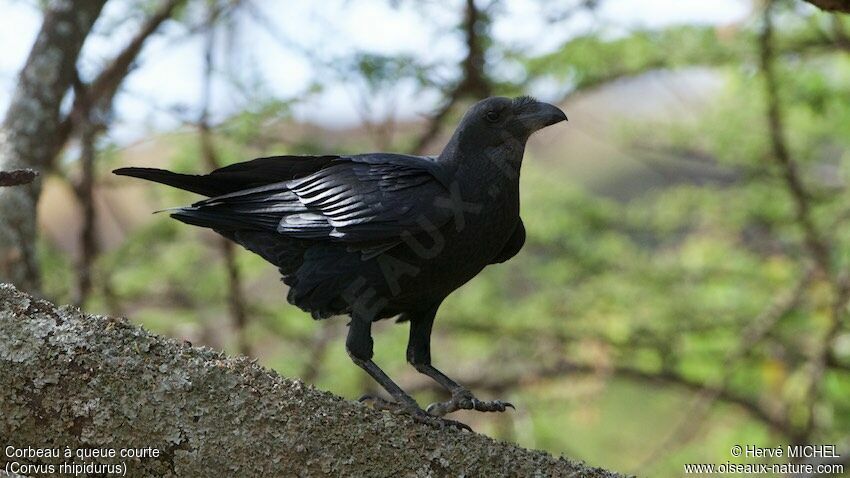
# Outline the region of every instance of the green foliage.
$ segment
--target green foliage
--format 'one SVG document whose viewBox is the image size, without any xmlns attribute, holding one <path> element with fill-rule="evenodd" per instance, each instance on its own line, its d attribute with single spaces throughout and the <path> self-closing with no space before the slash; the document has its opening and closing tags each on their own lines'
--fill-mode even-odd
<svg viewBox="0 0 850 478">
<path fill-rule="evenodd" d="M 378 95 L 384 90 L 392 86 L 401 78 L 412 78 L 421 86 L 429 85 L 431 81 L 426 67 L 415 60 L 412 56 L 406 55 L 391 56 L 366 52 L 357 52 L 350 60 L 349 69 L 354 71 L 362 78 L 370 95 Z"/>
<path fill-rule="evenodd" d="M 49 271 L 49 273 L 44 275 L 42 287 L 46 296 L 54 298 L 60 303 L 67 303 L 71 301 L 72 287 L 74 282 L 73 277 L 74 272 L 73 265 L 70 259 L 47 240 L 40 238 L 37 245 L 37 251 L 40 267 L 45 271 Z"/>
<path fill-rule="evenodd" d="M 269 148 L 277 148 L 281 146 L 280 142 L 268 137 L 267 131 L 270 126 L 280 123 L 291 118 L 291 108 L 295 102 L 271 98 L 249 103 L 246 108 L 229 118 L 218 129 L 223 137 L 239 145 L 248 146 L 256 145 Z"/>
<path fill-rule="evenodd" d="M 638 30 L 621 37 L 609 38 L 596 33 L 572 39 L 556 51 L 525 60 L 529 78 L 552 77 L 569 84 L 576 89 L 591 87 L 622 77 L 639 74 L 653 69 L 670 68 L 698 65 L 723 65 L 746 56 L 752 45 L 745 36 L 734 32 L 725 32 L 714 27 L 692 26 L 680 26 L 661 30 Z"/>
</svg>

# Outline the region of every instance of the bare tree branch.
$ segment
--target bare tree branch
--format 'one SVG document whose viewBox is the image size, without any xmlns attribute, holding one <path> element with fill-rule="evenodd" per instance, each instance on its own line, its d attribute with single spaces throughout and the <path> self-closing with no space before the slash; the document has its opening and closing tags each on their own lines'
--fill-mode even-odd
<svg viewBox="0 0 850 478">
<path fill-rule="evenodd" d="M 391 413 L 380 412 L 280 376 L 245 358 L 232 359 L 208 348 L 198 348 L 152 335 L 122 319 L 85 315 L 71 308 L 58 308 L 17 291 L 10 285 L 0 285 L 0 392 L 3 414 L 0 424 L 0 443 L 17 448 L 153 448 L 159 456 L 126 461 L 128 477 L 188 476 L 245 476 L 529 476 L 601 478 L 621 475 L 452 428 L 436 429 Z M 58 464 L 68 459 L 33 458 L 17 460 L 33 464 Z M 0 454 L 0 468 L 5 469 L 10 459 L 6 453 Z"/>
<path fill-rule="evenodd" d="M 84 305 L 92 289 L 92 265 L 99 252 L 99 247 L 96 234 L 96 216 L 97 212 L 94 203 L 94 196 L 96 145 L 97 137 L 106 126 L 96 122 L 93 118 L 100 115 L 92 110 L 93 106 L 89 100 L 89 90 L 80 80 L 78 75 L 74 83 L 75 96 L 79 107 L 73 110 L 75 121 L 78 125 L 81 147 L 79 162 L 81 167 L 80 179 L 72 184 L 75 195 L 82 208 L 83 218 L 80 234 L 80 247 L 76 270 L 77 274 L 74 295 L 74 303 L 80 307 Z"/>
<path fill-rule="evenodd" d="M 131 40 L 112 60 L 89 85 L 87 102 L 92 106 L 107 110 L 111 109 L 111 104 L 123 80 L 130 72 L 134 63 L 148 38 L 153 35 L 166 20 L 170 18 L 178 7 L 187 0 L 165 0 L 157 11 L 145 21 Z M 85 107 L 80 98 L 75 97 L 73 108 L 69 115 L 62 120 L 55 136 L 55 150 L 53 154 L 54 158 L 67 142 L 74 127 L 74 119 L 80 117 L 80 110 Z"/>
<path fill-rule="evenodd" d="M 696 398 L 685 417 L 658 446 L 654 446 L 651 452 L 641 462 L 639 468 L 643 469 L 664 456 L 668 456 L 695 438 L 699 432 L 712 407 L 720 398 L 721 392 L 729 388 L 734 373 L 738 368 L 739 361 L 750 353 L 754 347 L 766 337 L 769 332 L 775 328 L 779 321 L 798 306 L 814 277 L 815 268 L 810 267 L 790 289 L 777 295 L 772 302 L 746 326 L 737 345 L 727 353 L 721 365 L 722 375 L 718 383 L 712 386 L 706 385 Z"/>
<path fill-rule="evenodd" d="M 821 397 L 824 375 L 828 367 L 832 348 L 841 328 L 850 296 L 850 274 L 845 270 L 836 270 L 832 263 L 832 250 L 828 240 L 818 228 L 812 216 L 811 197 L 804 185 L 795 162 L 791 157 L 786 142 L 774 58 L 773 19 L 772 15 L 776 0 L 769 0 L 763 11 L 763 28 L 759 38 L 761 70 L 765 80 L 768 107 L 767 114 L 774 159 L 782 171 L 786 186 L 795 204 L 797 221 L 804 233 L 806 245 L 811 256 L 828 278 L 833 293 L 829 322 L 816 350 L 808 362 L 808 389 L 804 396 L 804 403 L 807 409 L 805 430 L 796 437 L 798 443 L 806 443 L 817 426 L 815 410 Z"/>
<path fill-rule="evenodd" d="M 97 126 L 88 121 L 79 125 L 81 149 L 80 156 L 81 173 L 79 181 L 75 184 L 73 189 L 82 208 L 83 216 L 80 235 L 80 247 L 76 270 L 77 287 L 74 293 L 74 304 L 82 307 L 88 299 L 92 286 L 92 265 L 99 251 L 96 233 L 96 210 L 94 202 L 94 186 L 95 178 L 94 165 L 96 158 L 96 142 L 98 134 Z"/>
<path fill-rule="evenodd" d="M 22 185 L 31 183 L 38 176 L 38 172 L 32 169 L 17 169 L 19 170 L 7 171 L 0 171 L 0 187 L 4 187 Z"/>
<path fill-rule="evenodd" d="M 784 123 L 780 103 L 777 75 L 775 69 L 775 56 L 773 42 L 773 28 L 771 12 L 773 7 L 773 0 L 770 0 L 764 10 L 763 28 L 759 36 L 760 64 L 764 80 L 767 99 L 767 116 L 772 152 L 772 158 L 777 164 L 796 208 L 796 219 L 803 231 L 807 248 L 815 261 L 824 273 L 828 274 L 832 271 L 829 247 L 814 221 L 811 212 L 811 196 L 804 185 L 796 162 L 791 158 L 785 138 Z"/>
</svg>

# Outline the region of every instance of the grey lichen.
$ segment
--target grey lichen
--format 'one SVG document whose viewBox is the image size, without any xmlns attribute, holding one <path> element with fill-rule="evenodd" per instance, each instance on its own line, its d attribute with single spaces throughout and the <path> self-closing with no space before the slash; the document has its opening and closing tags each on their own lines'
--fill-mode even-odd
<svg viewBox="0 0 850 478">
<path fill-rule="evenodd" d="M 161 452 L 157 458 L 125 459 L 129 476 L 464 476 L 614 477 L 620 475 L 538 451 L 527 450 L 476 434 L 416 424 L 406 417 L 380 412 L 280 376 L 245 358 L 229 358 L 219 352 L 156 336 L 122 319 L 88 315 L 33 298 L 6 284 L 0 287 L 0 445 L 21 448 L 155 448 Z M 69 462 L 65 459 L 39 458 L 19 460 L 31 464 Z M 0 469 L 11 460 L 0 450 Z"/>
</svg>

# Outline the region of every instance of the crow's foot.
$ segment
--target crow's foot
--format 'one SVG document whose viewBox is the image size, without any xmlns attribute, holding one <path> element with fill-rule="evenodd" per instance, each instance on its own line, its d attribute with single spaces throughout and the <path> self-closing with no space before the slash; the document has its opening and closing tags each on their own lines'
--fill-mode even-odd
<svg viewBox="0 0 850 478">
<path fill-rule="evenodd" d="M 434 416 L 441 417 L 446 414 L 462 409 L 467 410 L 475 410 L 485 412 L 504 412 L 508 407 L 516 409 L 511 403 L 499 400 L 483 401 L 476 398 L 469 390 L 464 389 L 460 389 L 452 393 L 452 397 L 449 401 L 433 403 L 427 407 L 427 413 Z"/>
<path fill-rule="evenodd" d="M 376 410 L 385 410 L 397 414 L 410 416 L 415 422 L 425 424 L 437 428 L 445 428 L 449 427 L 472 432 L 472 429 L 467 425 L 457 421 L 444 418 L 430 414 L 420 408 L 414 403 L 409 404 L 397 402 L 385 399 L 381 397 L 367 394 L 358 399 L 359 402 L 369 404 Z"/>
</svg>

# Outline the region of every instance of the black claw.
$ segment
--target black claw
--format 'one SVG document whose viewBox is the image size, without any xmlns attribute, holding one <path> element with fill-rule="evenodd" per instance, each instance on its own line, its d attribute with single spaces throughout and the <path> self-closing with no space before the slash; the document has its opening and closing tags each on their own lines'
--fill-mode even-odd
<svg viewBox="0 0 850 478">
<path fill-rule="evenodd" d="M 458 421 L 441 418 L 440 420 L 444 422 L 449 426 L 456 428 L 460 430 L 464 430 L 469 432 L 474 433 L 473 429 L 468 425 Z"/>
</svg>

